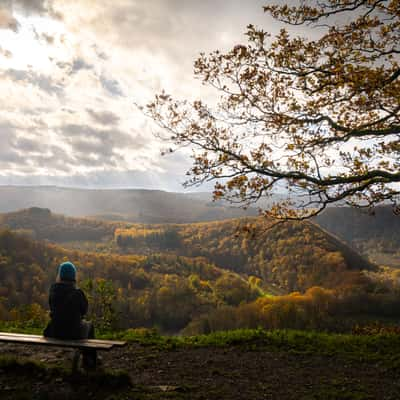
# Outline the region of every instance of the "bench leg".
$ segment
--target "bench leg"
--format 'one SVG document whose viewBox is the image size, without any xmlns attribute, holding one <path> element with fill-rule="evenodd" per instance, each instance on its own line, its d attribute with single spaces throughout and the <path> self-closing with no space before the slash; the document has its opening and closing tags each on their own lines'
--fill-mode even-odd
<svg viewBox="0 0 400 400">
<path fill-rule="evenodd" d="M 74 353 L 72 363 L 72 372 L 75 373 L 78 371 L 79 367 L 79 363 L 81 355 L 81 351 L 77 349 Z"/>
<path fill-rule="evenodd" d="M 82 353 L 82 368 L 86 371 L 92 371 L 96 370 L 97 364 L 97 354 L 95 350 L 91 349 L 92 350 L 83 350 Z"/>
</svg>

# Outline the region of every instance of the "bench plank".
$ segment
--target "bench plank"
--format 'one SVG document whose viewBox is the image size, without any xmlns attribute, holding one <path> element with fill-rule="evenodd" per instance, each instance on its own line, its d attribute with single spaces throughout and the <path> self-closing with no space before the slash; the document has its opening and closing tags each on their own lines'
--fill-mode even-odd
<svg viewBox="0 0 400 400">
<path fill-rule="evenodd" d="M 126 345 L 127 342 L 123 341 L 108 340 L 94 339 L 81 339 L 83 340 L 90 341 L 90 343 L 103 344 L 112 344 L 112 346 L 122 347 Z M 13 337 L 24 337 L 40 339 L 42 338 L 49 339 L 54 339 L 52 338 L 45 338 L 44 336 L 40 335 L 23 334 L 19 333 L 1 332 L 0 331 L 0 336 Z M 59 339 L 55 339 L 53 340 L 57 340 Z"/>
<path fill-rule="evenodd" d="M 84 349 L 103 350 L 109 350 L 116 346 L 124 346 L 127 342 L 95 339 L 67 340 L 62 340 L 53 338 L 49 338 L 39 335 L 33 335 L 17 333 L 0 332 L 0 342 L 25 344 L 42 345 L 73 348 L 77 349 L 74 355 L 72 365 L 72 372 L 77 372 L 79 365 L 79 360 L 82 354 L 80 351 Z M 97 368 L 95 364 L 93 368 Z"/>
<path fill-rule="evenodd" d="M 42 336 L 36 337 L 22 336 L 18 336 L 4 335 L 0 334 L 0 342 L 7 342 L 27 344 L 32 344 L 53 346 L 66 347 L 71 347 L 85 349 L 86 348 L 101 350 L 110 350 L 113 346 L 113 344 L 91 342 L 91 339 L 77 340 L 62 340 L 50 338 L 46 338 Z"/>
</svg>

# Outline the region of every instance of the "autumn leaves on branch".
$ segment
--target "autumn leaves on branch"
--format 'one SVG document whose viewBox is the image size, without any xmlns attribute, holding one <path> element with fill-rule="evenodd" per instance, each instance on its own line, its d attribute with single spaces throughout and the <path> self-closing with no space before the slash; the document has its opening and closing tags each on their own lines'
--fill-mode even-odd
<svg viewBox="0 0 400 400">
<path fill-rule="evenodd" d="M 212 108 L 203 101 L 180 101 L 165 93 L 156 95 L 154 101 L 147 105 L 146 111 L 167 133 L 166 138 L 175 144 L 174 150 L 184 145 L 194 148 L 193 163 L 187 184 L 197 184 L 211 180 L 215 181 L 214 196 L 242 204 L 246 206 L 273 195 L 276 191 L 287 194 L 286 200 L 275 203 L 263 212 L 268 216 L 280 219 L 303 219 L 318 214 L 329 204 L 344 203 L 360 207 L 370 207 L 389 200 L 396 206 L 400 192 L 398 184 L 400 180 L 400 2 L 396 0 L 328 0 L 293 6 L 266 5 L 263 10 L 284 26 L 275 38 L 262 29 L 249 24 L 246 34 L 248 43 L 235 46 L 225 54 L 217 50 L 208 55 L 202 54 L 195 62 L 195 75 L 206 85 L 214 88 L 219 97 L 218 105 Z M 295 36 L 287 31 L 294 25 L 304 26 L 303 36 Z"/>
</svg>

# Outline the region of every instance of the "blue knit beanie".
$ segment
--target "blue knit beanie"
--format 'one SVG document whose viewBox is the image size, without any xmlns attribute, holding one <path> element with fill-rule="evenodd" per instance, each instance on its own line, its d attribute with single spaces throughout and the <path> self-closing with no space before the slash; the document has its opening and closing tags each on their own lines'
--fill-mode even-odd
<svg viewBox="0 0 400 400">
<path fill-rule="evenodd" d="M 63 262 L 65 263 L 60 264 L 58 269 L 58 273 L 61 280 L 68 281 L 75 281 L 76 275 L 76 268 L 73 263 L 69 262 Z"/>
</svg>

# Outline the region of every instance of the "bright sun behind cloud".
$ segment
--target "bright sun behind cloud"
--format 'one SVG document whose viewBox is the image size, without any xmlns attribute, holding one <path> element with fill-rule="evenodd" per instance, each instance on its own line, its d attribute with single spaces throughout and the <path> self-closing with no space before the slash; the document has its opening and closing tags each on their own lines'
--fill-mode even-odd
<svg viewBox="0 0 400 400">
<path fill-rule="evenodd" d="M 53 68 L 52 58 L 65 58 L 65 52 L 69 50 L 66 44 L 60 43 L 59 39 L 65 36 L 66 32 L 61 22 L 44 17 L 25 17 L 20 15 L 16 15 L 20 24 L 18 32 L 14 32 L 10 30 L 0 30 L 0 40 L 3 49 L 8 49 L 13 56 L 1 62 L 2 67 L 8 67 L 18 69 L 27 69 L 29 68 L 44 72 L 51 72 Z"/>
<path fill-rule="evenodd" d="M 145 105 L 162 88 L 178 97 L 192 99 L 201 97 L 213 101 L 199 81 L 193 78 L 193 62 L 200 52 L 229 47 L 241 38 L 247 24 L 262 16 L 262 0 L 256 0 L 251 7 L 243 7 L 240 0 L 206 0 L 202 2 L 151 0 L 145 2 L 120 0 L 112 1 L 68 0 L 0 0 L 0 89 L 3 99 L 0 109 L 0 183 L 46 182 L 47 176 L 53 183 L 56 176 L 62 184 L 64 178 L 86 176 L 90 181 L 90 174 L 109 174 L 115 179 L 130 171 L 141 174 L 145 183 L 147 176 L 159 175 L 158 182 L 166 182 L 163 188 L 173 187 L 175 191 L 185 179 L 185 173 L 190 164 L 188 152 L 182 151 L 179 156 L 161 157 L 161 150 L 169 146 L 154 135 L 158 130 L 133 104 Z"/>
</svg>

